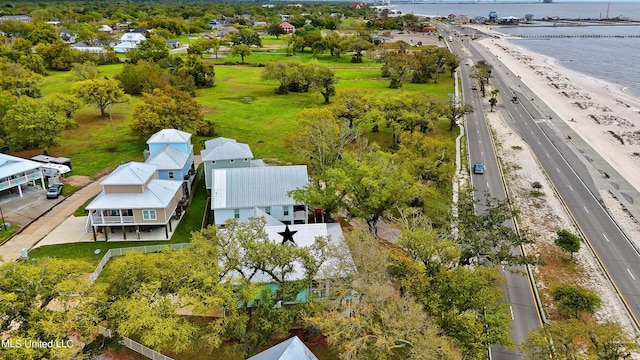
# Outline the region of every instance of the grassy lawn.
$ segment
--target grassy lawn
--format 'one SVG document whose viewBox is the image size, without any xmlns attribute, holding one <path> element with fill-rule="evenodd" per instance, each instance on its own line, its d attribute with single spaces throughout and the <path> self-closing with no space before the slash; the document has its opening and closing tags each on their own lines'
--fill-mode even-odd
<svg viewBox="0 0 640 360">
<path fill-rule="evenodd" d="M 10 229 L 5 229 L 1 228 L 2 224 L 0 224 L 0 244 L 1 244 L 12 235 L 20 229 L 17 225 L 13 224 L 12 223 Z"/>
</svg>

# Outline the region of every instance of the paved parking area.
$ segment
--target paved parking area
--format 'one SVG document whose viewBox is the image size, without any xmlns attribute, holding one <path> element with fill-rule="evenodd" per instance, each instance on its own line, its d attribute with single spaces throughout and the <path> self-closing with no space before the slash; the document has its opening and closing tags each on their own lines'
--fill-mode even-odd
<svg viewBox="0 0 640 360">
<path fill-rule="evenodd" d="M 9 193 L 9 191 L 4 191 L 0 192 L 0 206 L 6 222 L 8 222 L 23 227 L 30 223 L 52 208 L 55 205 L 62 201 L 65 198 L 61 196 L 57 199 L 46 199 L 46 190 L 33 186 L 22 186 L 23 198 L 17 193 Z"/>
</svg>

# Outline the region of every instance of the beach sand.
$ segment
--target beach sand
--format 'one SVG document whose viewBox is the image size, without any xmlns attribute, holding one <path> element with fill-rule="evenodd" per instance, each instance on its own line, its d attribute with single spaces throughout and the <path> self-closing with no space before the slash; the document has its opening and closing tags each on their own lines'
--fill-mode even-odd
<svg viewBox="0 0 640 360">
<path fill-rule="evenodd" d="M 576 133 L 585 141 L 635 189 L 640 191 L 640 98 L 625 93 L 621 86 L 594 78 L 568 69 L 558 64 L 556 60 L 518 46 L 508 41 L 509 36 L 484 28 L 480 29 L 486 32 L 493 32 L 497 37 L 484 39 L 477 41 L 498 57 L 501 62 L 512 72 L 517 75 L 552 110 Z"/>
</svg>

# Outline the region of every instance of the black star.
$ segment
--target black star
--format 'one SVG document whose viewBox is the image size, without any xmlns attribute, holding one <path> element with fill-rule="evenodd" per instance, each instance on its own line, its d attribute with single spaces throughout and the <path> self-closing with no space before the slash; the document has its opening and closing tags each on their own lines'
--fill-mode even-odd
<svg viewBox="0 0 640 360">
<path fill-rule="evenodd" d="M 284 232 L 279 232 L 277 233 L 283 237 L 282 244 L 284 244 L 288 241 L 291 241 L 294 245 L 295 243 L 293 236 L 298 231 L 291 231 L 288 226 L 287 224 Z"/>
</svg>

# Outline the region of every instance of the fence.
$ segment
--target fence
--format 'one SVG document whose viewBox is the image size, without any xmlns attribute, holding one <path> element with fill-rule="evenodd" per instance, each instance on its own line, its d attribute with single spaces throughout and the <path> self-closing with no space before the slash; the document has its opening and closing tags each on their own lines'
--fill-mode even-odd
<svg viewBox="0 0 640 360">
<path fill-rule="evenodd" d="M 153 253 L 162 251 L 168 248 L 172 250 L 180 250 L 185 248 L 191 244 L 189 243 L 181 243 L 177 244 L 170 244 L 152 245 L 132 247 L 120 248 L 109 249 L 105 254 L 99 263 L 96 268 L 89 277 L 92 284 L 97 279 L 111 257 L 118 256 L 123 256 L 130 252 L 149 253 Z"/>
<path fill-rule="evenodd" d="M 134 351 L 143 355 L 150 359 L 157 360 L 174 360 L 174 359 L 159 353 L 127 337 L 121 336 L 120 344 Z M 113 336 L 113 332 L 109 329 L 98 325 L 99 334 L 110 338 Z"/>
</svg>

